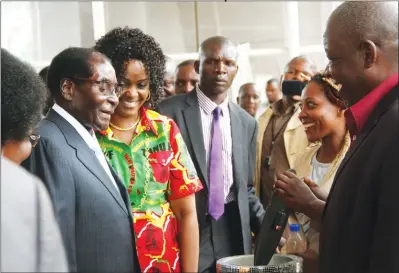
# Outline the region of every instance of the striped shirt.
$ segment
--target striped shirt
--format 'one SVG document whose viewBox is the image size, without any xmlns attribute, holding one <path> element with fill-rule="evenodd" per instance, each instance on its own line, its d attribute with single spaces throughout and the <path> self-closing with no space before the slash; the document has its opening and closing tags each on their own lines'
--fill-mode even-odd
<svg viewBox="0 0 399 273">
<path fill-rule="evenodd" d="M 204 140 L 204 145 L 206 152 L 206 161 L 209 172 L 209 161 L 211 142 L 211 132 L 213 117 L 213 111 L 218 105 L 221 109 L 221 115 L 220 120 L 222 136 L 223 140 L 222 139 L 223 175 L 224 190 L 225 204 L 235 200 L 234 190 L 232 190 L 233 180 L 232 153 L 232 142 L 231 129 L 230 114 L 228 104 L 228 97 L 219 105 L 210 100 L 197 86 L 197 96 L 199 104 L 201 117 L 202 129 Z"/>
</svg>

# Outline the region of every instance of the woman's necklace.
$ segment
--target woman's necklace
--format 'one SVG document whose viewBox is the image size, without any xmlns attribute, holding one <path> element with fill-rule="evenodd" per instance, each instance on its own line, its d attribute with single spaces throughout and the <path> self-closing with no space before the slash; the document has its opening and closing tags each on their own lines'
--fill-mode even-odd
<svg viewBox="0 0 399 273">
<path fill-rule="evenodd" d="M 326 174 L 321 182 L 322 183 L 319 183 L 320 186 L 329 180 L 336 171 L 341 163 L 345 155 L 349 148 L 350 144 L 350 135 L 348 131 L 345 135 L 345 139 L 344 144 L 339 152 L 331 164 Z"/>
<path fill-rule="evenodd" d="M 119 131 L 129 131 L 136 127 L 140 120 L 140 116 L 135 123 L 130 127 L 126 128 L 122 128 L 115 125 L 111 122 L 110 121 L 110 126 Z"/>
</svg>

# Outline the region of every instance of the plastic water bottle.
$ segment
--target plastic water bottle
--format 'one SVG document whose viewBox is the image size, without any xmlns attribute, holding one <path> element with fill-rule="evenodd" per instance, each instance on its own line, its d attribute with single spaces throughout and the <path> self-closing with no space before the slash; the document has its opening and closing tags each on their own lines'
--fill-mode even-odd
<svg viewBox="0 0 399 273">
<path fill-rule="evenodd" d="M 292 254 L 305 252 L 307 248 L 307 243 L 306 238 L 303 237 L 300 232 L 300 225 L 298 224 L 290 224 L 289 228 L 290 232 L 286 242 L 286 250 L 287 254 Z"/>
</svg>

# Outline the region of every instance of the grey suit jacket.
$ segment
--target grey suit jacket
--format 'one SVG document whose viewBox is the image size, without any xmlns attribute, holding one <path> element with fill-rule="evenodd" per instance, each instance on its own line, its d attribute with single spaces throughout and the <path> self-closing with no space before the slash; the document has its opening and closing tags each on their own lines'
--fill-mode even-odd
<svg viewBox="0 0 399 273">
<path fill-rule="evenodd" d="M 58 225 L 55 219 L 51 201 L 47 191 L 41 181 L 29 173 L 21 167 L 2 157 L 1 160 L 1 264 L 1 272 L 68 272 L 66 257 Z"/>
<path fill-rule="evenodd" d="M 337 172 L 325 207 L 320 238 L 319 273 L 334 273 L 338 272 L 347 273 L 399 272 L 399 238 L 398 234 L 399 226 L 398 208 L 399 186 L 399 84 L 379 102 L 352 144 Z"/>
<path fill-rule="evenodd" d="M 251 229 L 256 234 L 260 228 L 264 213 L 263 207 L 255 195 L 253 184 L 254 177 L 256 149 L 257 124 L 255 119 L 234 103 L 230 102 L 229 107 L 230 112 L 233 148 L 232 152 L 233 162 L 233 176 L 240 217 L 237 221 L 241 221 L 243 245 L 243 253 L 248 254 L 252 253 Z M 206 154 L 203 137 L 200 113 L 196 90 L 186 94 L 178 95 L 169 98 L 161 103 L 157 110 L 161 113 L 171 118 L 177 123 L 195 166 L 198 174 L 205 188 L 196 194 L 196 205 L 200 230 L 204 226 L 205 218 L 208 212 L 208 169 L 206 165 Z"/>
<path fill-rule="evenodd" d="M 46 118 L 40 122 L 38 132 L 41 136 L 40 143 L 34 148 L 30 157 L 22 164 L 29 170 L 41 178 L 47 186 L 54 204 L 57 218 L 59 223 L 67 254 L 69 264 L 71 272 L 139 272 L 140 268 L 137 264 L 133 227 L 133 222 L 127 192 L 117 175 L 111 170 L 121 192 L 119 193 L 101 165 L 93 152 L 71 124 L 53 110 L 50 110 Z"/>
</svg>

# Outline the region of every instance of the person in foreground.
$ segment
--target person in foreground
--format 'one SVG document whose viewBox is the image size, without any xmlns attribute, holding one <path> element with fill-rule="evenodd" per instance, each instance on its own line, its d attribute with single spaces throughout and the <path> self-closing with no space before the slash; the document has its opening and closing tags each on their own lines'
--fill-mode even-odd
<svg viewBox="0 0 399 273">
<path fill-rule="evenodd" d="M 216 272 L 216 260 L 228 256 L 252 253 L 251 229 L 256 235 L 259 230 L 264 213 L 263 207 L 255 196 L 253 186 L 253 179 L 257 125 L 255 120 L 235 103 L 228 101 L 227 93 L 238 70 L 237 62 L 237 47 L 233 42 L 224 37 L 216 36 L 206 40 L 201 44 L 199 52 L 199 60 L 195 64 L 196 71 L 200 76 L 200 83 L 192 92 L 169 98 L 162 102 L 159 108 L 160 112 L 174 119 L 179 127 L 200 179 L 206 187 L 196 194 L 196 202 L 197 212 L 200 229 L 200 246 L 199 265 L 196 272 Z"/>
<path fill-rule="evenodd" d="M 54 216 L 54 213 L 50 198 L 42 182 L 18 165 L 30 155 L 32 149 L 37 143 L 40 137 L 32 132 L 41 118 L 42 111 L 45 106 L 47 89 L 44 84 L 34 70 L 4 49 L 1 49 L 1 111 L 2 115 L 1 130 L 1 256 L 1 272 L 68 272 L 65 252 L 59 228 Z"/>
<path fill-rule="evenodd" d="M 1 166 L 2 170 L 1 175 L 1 253 L 1 272 L 69 272 L 63 243 L 59 228 L 55 217 L 52 203 L 48 193 L 42 181 L 8 159 L 8 158 L 1 156 Z"/>
<path fill-rule="evenodd" d="M 355 2 L 349 1 L 340 5 L 330 16 L 324 36 L 324 43 L 327 56 L 330 60 L 329 72 L 342 86 L 339 95 L 348 101 L 350 108 L 345 112 L 346 124 L 351 136 L 351 145 L 336 174 L 329 196 L 312 194 L 318 187 L 308 187 L 287 173 L 279 178 L 286 185 L 280 186 L 286 203 L 292 207 L 302 207 L 302 211 L 313 219 L 321 220 L 319 272 L 325 273 L 346 272 L 399 272 L 399 265 L 397 260 L 399 240 L 397 233 L 399 222 L 396 205 L 399 194 L 399 172 L 398 133 L 399 115 L 398 57 L 398 2 Z"/>
<path fill-rule="evenodd" d="M 326 196 L 331 187 L 336 172 L 346 153 L 349 148 L 350 142 L 350 136 L 345 123 L 344 112 L 346 108 L 346 104 L 339 94 L 340 86 L 336 84 L 334 80 L 326 74 L 321 72 L 312 77 L 302 93 L 299 117 L 304 126 L 308 141 L 312 144 L 298 157 L 294 167 L 297 177 L 306 181 L 306 183 L 316 185 Z M 296 254 L 304 258 L 304 273 L 317 272 L 317 264 L 319 249 L 319 229 L 320 223 L 313 221 L 306 215 L 302 213 L 297 212 L 289 218 L 289 224 L 294 223 L 299 223 L 308 243 L 308 248 L 305 253 Z M 277 180 L 276 187 L 278 188 L 282 182 Z M 285 253 L 285 246 L 280 252 Z M 287 238 L 288 233 L 285 233 L 285 238 Z M 286 232 L 290 229 L 286 228 Z"/>
<path fill-rule="evenodd" d="M 133 213 L 138 257 L 143 272 L 195 272 L 198 266 L 199 238 L 195 204 L 195 195 L 202 187 L 178 127 L 174 121 L 148 108 L 157 105 L 162 93 L 162 83 L 165 61 L 161 48 L 151 36 L 145 34 L 140 30 L 125 27 L 112 29 L 96 43 L 95 49 L 110 57 L 123 89 L 119 99 L 119 104 L 111 118 L 110 127 L 105 131 L 99 131 L 97 135 L 100 145 L 114 169 L 122 179 L 131 199 L 131 209 Z"/>
<path fill-rule="evenodd" d="M 40 141 L 28 159 L 23 163 L 25 167 L 44 181 L 50 193 L 66 249 L 70 272 L 141 272 L 135 253 L 135 242 L 133 234 L 133 221 L 129 206 L 130 202 L 125 188 L 117 175 L 108 164 L 94 135 L 93 129 L 104 129 L 108 127 L 111 115 L 118 103 L 117 95 L 120 89 L 117 85 L 115 72 L 109 60 L 103 55 L 91 49 L 81 48 L 67 48 L 52 59 L 48 74 L 48 86 L 55 100 L 55 104 L 44 119 L 40 123 L 37 131 L 41 136 Z"/>
</svg>

